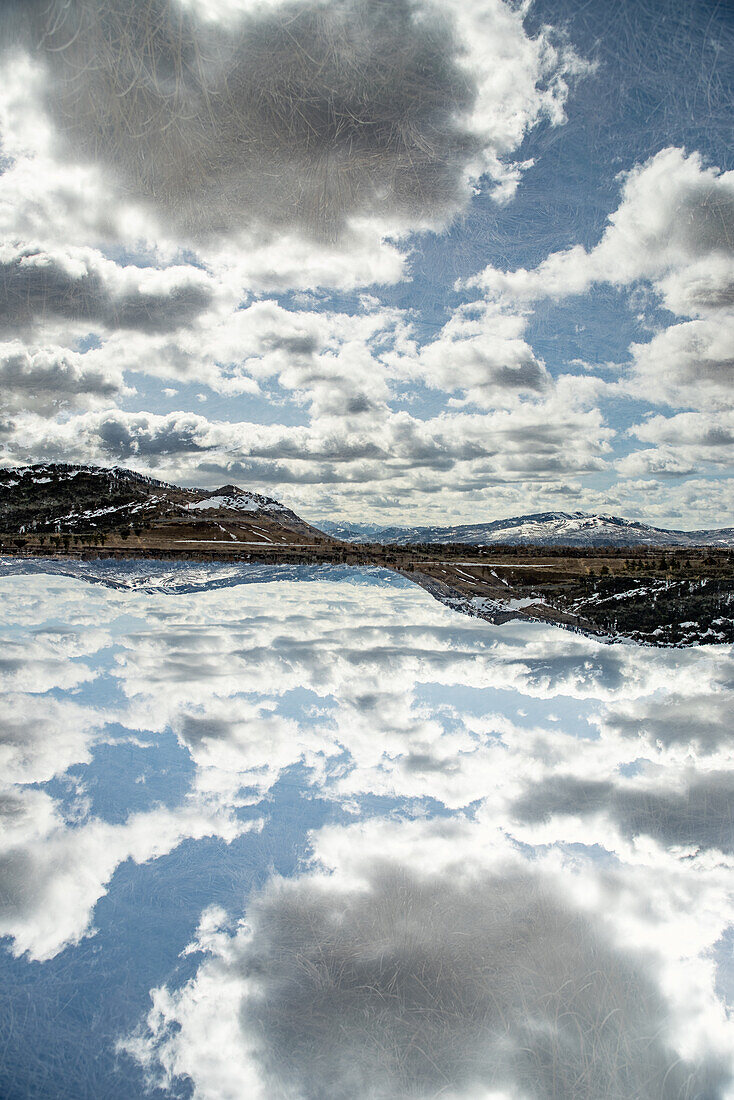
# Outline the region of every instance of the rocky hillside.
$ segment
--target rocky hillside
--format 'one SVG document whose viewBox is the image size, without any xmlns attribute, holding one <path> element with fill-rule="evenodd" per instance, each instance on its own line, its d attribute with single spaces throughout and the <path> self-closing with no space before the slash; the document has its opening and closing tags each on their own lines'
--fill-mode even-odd
<svg viewBox="0 0 734 1100">
<path fill-rule="evenodd" d="M 276 500 L 228 485 L 212 490 L 182 488 L 159 481 L 122 468 L 107 468 L 61 464 L 41 464 L 0 470 L 0 532 L 28 535 L 46 533 L 109 532 L 129 529 L 138 530 L 165 523 L 217 526 L 227 521 L 236 523 L 238 534 L 258 531 L 257 541 L 267 541 L 270 530 L 278 533 L 278 539 L 319 535 L 317 531 Z"/>
<path fill-rule="evenodd" d="M 480 524 L 449 526 L 387 527 L 331 522 L 323 522 L 320 527 L 333 537 L 350 542 L 366 541 L 403 546 L 418 544 L 455 543 L 467 545 L 521 545 L 590 547 L 617 546 L 693 547 L 698 546 L 734 547 L 734 527 L 717 530 L 681 531 L 663 529 L 613 516 L 558 512 L 550 512 L 522 516 Z"/>
</svg>

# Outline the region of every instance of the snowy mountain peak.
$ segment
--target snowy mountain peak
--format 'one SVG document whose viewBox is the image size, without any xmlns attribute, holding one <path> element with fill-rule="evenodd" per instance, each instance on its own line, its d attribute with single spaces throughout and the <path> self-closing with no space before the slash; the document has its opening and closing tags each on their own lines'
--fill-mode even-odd
<svg viewBox="0 0 734 1100">
<path fill-rule="evenodd" d="M 189 502 L 187 506 L 189 511 L 208 511 L 221 510 L 253 513 L 266 511 L 287 513 L 288 509 L 274 499 L 244 490 L 232 484 L 228 484 L 210 492 L 202 490 L 192 490 L 200 499 Z"/>
</svg>

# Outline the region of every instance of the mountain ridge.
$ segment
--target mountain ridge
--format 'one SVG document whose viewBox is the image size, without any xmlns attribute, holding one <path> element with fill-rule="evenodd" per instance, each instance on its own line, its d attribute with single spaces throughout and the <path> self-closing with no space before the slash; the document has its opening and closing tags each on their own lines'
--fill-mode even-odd
<svg viewBox="0 0 734 1100">
<path fill-rule="evenodd" d="M 231 566 L 338 565 L 387 568 L 413 581 L 450 608 L 498 624 L 517 619 L 547 622 L 610 640 L 620 637 L 653 645 L 717 644 L 734 641 L 733 541 L 721 546 L 731 532 L 714 532 L 715 543 L 706 544 L 700 534 L 667 532 L 633 521 L 575 513 L 542 513 L 484 525 L 387 530 L 388 545 L 375 540 L 380 530 L 369 526 L 371 542 L 349 543 L 323 533 L 276 500 L 227 484 L 212 490 L 179 487 L 123 469 L 46 463 L 0 470 L 0 555 L 8 569 L 19 559 L 77 563 L 81 577 L 104 561 L 227 563 Z M 395 545 L 396 534 L 405 544 Z"/>
<path fill-rule="evenodd" d="M 106 467 L 60 463 L 41 463 L 23 467 L 0 468 L 0 528 L 9 528 L 23 533 L 51 531 L 72 533 L 83 526 L 101 531 L 139 524 L 184 521 L 195 523 L 227 518 L 250 523 L 258 518 L 267 525 L 276 526 L 291 533 L 318 534 L 316 529 L 275 499 L 228 484 L 213 490 L 181 487 L 122 467 Z"/>
<path fill-rule="evenodd" d="M 491 545 L 606 546 L 734 546 L 734 527 L 717 529 L 685 531 L 662 528 L 612 515 L 580 512 L 553 511 L 529 514 L 477 524 L 462 524 L 439 526 L 384 526 L 333 521 L 325 521 L 319 525 L 327 534 L 347 542 L 367 541 L 395 545 L 454 543 L 469 545 Z"/>
</svg>

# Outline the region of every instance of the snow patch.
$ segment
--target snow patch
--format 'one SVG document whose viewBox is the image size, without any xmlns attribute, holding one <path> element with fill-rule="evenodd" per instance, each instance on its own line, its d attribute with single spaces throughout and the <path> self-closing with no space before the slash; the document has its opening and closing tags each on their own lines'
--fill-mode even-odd
<svg viewBox="0 0 734 1100">
<path fill-rule="evenodd" d="M 251 512 L 260 511 L 262 506 L 252 497 L 246 494 L 241 496 L 213 496 L 197 502 L 193 502 L 188 505 L 189 510 L 195 510 L 199 511 L 224 509 Z"/>
</svg>

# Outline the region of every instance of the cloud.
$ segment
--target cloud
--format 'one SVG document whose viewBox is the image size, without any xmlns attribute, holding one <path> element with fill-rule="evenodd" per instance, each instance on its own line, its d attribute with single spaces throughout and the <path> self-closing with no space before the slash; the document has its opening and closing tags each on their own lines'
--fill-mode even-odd
<svg viewBox="0 0 734 1100">
<path fill-rule="evenodd" d="M 40 960 L 52 958 L 66 947 L 93 933 L 92 913 L 119 864 L 129 859 L 141 864 L 169 852 L 185 840 L 216 836 L 228 842 L 260 823 L 237 821 L 231 810 L 204 797 L 189 797 L 177 808 L 130 814 L 125 821 L 113 823 L 89 815 L 82 779 L 68 770 L 90 763 L 95 746 L 125 737 L 104 705 L 111 696 L 105 694 L 104 675 L 91 666 L 112 652 L 113 640 L 106 626 L 114 618 L 118 600 L 112 591 L 82 591 L 75 582 L 17 576 L 3 586 L 4 625 L 0 677 L 0 935 L 12 938 L 11 952 Z M 55 779 L 76 788 L 78 796 L 63 814 L 59 802 L 39 786 Z M 74 697 L 81 685 L 94 685 L 98 707 Z"/>
<path fill-rule="evenodd" d="M 12 412 L 30 410 L 48 415 L 62 408 L 81 408 L 107 403 L 114 397 L 121 397 L 132 392 L 122 381 L 122 371 L 115 371 L 113 364 L 100 364 L 93 355 L 85 355 L 57 347 L 28 347 L 19 340 L 0 344 L 0 409 Z"/>
<path fill-rule="evenodd" d="M 657 748 L 655 733 L 672 713 L 667 701 L 674 684 L 684 730 L 690 695 L 711 727 L 716 722 L 716 697 L 732 663 L 715 646 L 683 651 L 626 650 L 535 624 L 509 624 L 501 628 L 456 615 L 420 590 L 370 585 L 360 573 L 348 584 L 339 574 L 303 569 L 284 575 L 277 591 L 279 614 L 276 621 L 267 613 L 274 594 L 262 583 L 240 589 L 241 612 L 233 616 L 229 590 L 188 596 L 186 612 L 170 610 L 170 598 L 148 612 L 148 630 L 129 636 L 116 674 L 127 702 L 116 717 L 127 729 L 173 730 L 197 766 L 197 790 L 222 793 L 229 806 L 246 786 L 250 796 L 270 790 L 288 768 L 298 765 L 325 797 L 340 802 L 368 796 L 433 799 L 455 810 L 483 800 L 508 821 L 507 800 L 549 769 L 574 770 L 581 779 L 597 778 L 642 758 L 677 762 L 681 749 Z M 660 709 L 661 721 L 644 738 L 594 715 L 604 707 L 622 710 L 630 698 L 642 718 L 641 734 L 648 728 L 644 716 Z M 591 724 L 581 723 L 584 750 L 563 721 L 557 726 L 546 715 L 588 710 Z M 515 691 L 535 716 L 530 723 L 511 720 L 501 693 Z M 423 703 L 423 686 L 430 683 L 445 702 L 440 709 Z M 312 693 L 313 708 L 291 708 L 293 700 L 304 686 Z M 201 579 L 182 570 L 177 575 L 178 590 L 187 591 Z M 248 572 L 223 566 L 223 583 L 237 584 Z M 154 588 L 162 582 L 155 569 L 146 583 L 137 571 L 135 583 Z M 604 737 L 593 741 L 597 720 Z M 685 743 L 694 760 L 698 750 Z"/>
<path fill-rule="evenodd" d="M 617 513 L 660 525 L 685 529 L 707 529 L 720 528 L 724 517 L 731 514 L 734 509 L 734 486 L 730 478 L 711 478 L 703 473 L 685 480 L 648 477 L 621 479 L 610 489 L 604 501 L 604 507 L 614 509 Z"/>
<path fill-rule="evenodd" d="M 411 343 L 410 314 L 364 298 L 353 308 L 313 294 L 307 310 L 251 301 L 254 294 L 396 282 L 409 274 L 408 233 L 446 226 L 480 189 L 506 202 L 528 164 L 516 156 L 525 136 L 540 120 L 560 126 L 570 86 L 589 68 L 552 28 L 526 29 L 526 5 L 486 0 L 468 6 L 452 0 L 317 0 L 300 3 L 154 1 L 143 5 L 85 0 L 7 2 L 0 11 L 5 81 L 0 93 L 4 170 L 0 175 L 0 228 L 6 243 L 0 282 L 0 328 L 8 333 L 4 383 L 3 460 L 131 461 L 177 480 L 200 480 L 198 469 L 213 481 L 240 476 L 261 486 L 293 486 L 297 499 L 332 506 L 333 486 L 342 485 L 350 502 L 423 493 L 433 509 L 454 483 L 462 494 L 539 478 L 551 487 L 559 474 L 603 470 L 611 433 L 584 401 L 576 401 L 553 440 L 547 426 L 562 405 L 539 408 L 553 393 L 548 371 L 525 340 L 523 319 L 458 317 L 423 354 Z M 512 409 L 512 425 L 406 417 L 394 407 L 421 398 L 426 385 L 487 409 Z M 233 399 L 216 423 L 178 410 L 167 423 L 158 418 L 159 387 L 150 378 L 189 383 Z M 286 425 L 252 424 L 265 403 L 287 407 Z"/>
<path fill-rule="evenodd" d="M 653 416 L 627 430 L 641 441 L 655 445 L 647 449 L 630 453 L 616 463 L 617 469 L 631 476 L 652 475 L 659 477 L 678 477 L 694 473 L 715 473 L 734 466 L 734 411 L 680 413 L 672 417 Z"/>
<path fill-rule="evenodd" d="M 93 933 L 92 912 L 119 864 L 129 859 L 139 864 L 166 854 L 187 839 L 215 836 L 229 842 L 252 828 L 259 827 L 260 822 L 240 822 L 225 811 L 185 804 L 174 810 L 161 809 L 131 815 L 122 824 L 112 824 L 91 816 L 83 824 L 69 825 L 60 817 L 51 798 L 42 791 L 16 790 L 0 806 L 6 810 L 6 826 L 0 851 L 0 935 L 13 938 L 12 953 L 38 960 L 51 959 L 64 948 Z"/>
<path fill-rule="evenodd" d="M 589 250 L 578 245 L 547 257 L 537 268 L 504 272 L 490 266 L 466 284 L 482 289 L 489 298 L 506 306 L 547 298 L 558 300 L 586 293 L 599 283 L 628 288 L 648 283 L 664 307 L 687 320 L 663 327 L 646 343 L 631 343 L 631 367 L 619 390 L 652 403 L 707 410 L 731 407 L 734 330 L 734 173 L 705 165 L 700 154 L 669 147 L 625 175 L 619 207 L 610 216 L 599 243 Z M 633 456 L 622 470 L 628 474 L 690 474 L 685 458 Z"/>
<path fill-rule="evenodd" d="M 705 754 L 728 748 L 734 736 L 729 719 L 734 705 L 731 691 L 718 690 L 696 694 L 673 693 L 665 698 L 646 701 L 637 699 L 633 705 L 618 704 L 604 711 L 601 720 L 602 728 L 626 736 L 641 735 L 666 747 L 686 749 L 693 745 L 698 753 Z"/>
<path fill-rule="evenodd" d="M 598 918 L 582 911 L 541 873 L 510 861 L 485 870 L 452 864 L 420 870 L 390 856 L 356 851 L 348 873 L 302 875 L 293 880 L 273 880 L 249 904 L 244 919 L 232 935 L 220 930 L 223 914 L 205 913 L 196 947 L 209 953 L 194 978 L 177 991 L 155 989 L 147 1027 L 121 1045 L 148 1068 L 150 1082 L 170 1088 L 177 1078 L 190 1077 L 201 1100 L 232 1100 L 245 1089 L 252 1096 L 417 1100 L 442 1093 L 458 1100 L 484 1095 L 532 1098 L 649 1095 L 678 1100 L 703 1094 L 723 1098 L 728 1074 L 714 1053 L 688 1063 L 673 1050 L 671 1010 L 658 988 L 654 965 L 641 953 L 616 947 Z M 459 841 L 461 825 L 433 823 L 425 829 L 440 844 Z"/>
<path fill-rule="evenodd" d="M 126 172 L 134 189 L 157 200 L 176 221 L 222 231 L 243 218 L 279 229 L 296 223 L 328 238 L 341 228 L 346 216 L 383 211 L 389 215 L 429 217 L 459 204 L 464 165 L 477 153 L 475 142 L 459 118 L 471 108 L 475 90 L 456 62 L 457 44 L 447 22 L 435 16 L 416 21 L 410 6 L 402 1 L 389 7 L 367 3 L 286 5 L 247 12 L 236 29 L 205 25 L 169 3 L 158 2 L 132 16 L 117 3 L 75 5 L 65 13 L 47 48 L 60 50 L 53 95 L 61 97 L 57 116 L 85 154 L 107 158 Z M 83 83 L 70 80 L 69 66 L 81 65 L 88 75 Z M 149 42 L 149 55 L 138 70 L 141 42 Z"/>
<path fill-rule="evenodd" d="M 633 343 L 630 349 L 633 361 L 631 393 L 657 404 L 664 403 L 678 407 L 685 406 L 710 411 L 732 408 L 732 393 L 734 389 L 734 311 L 720 310 L 717 315 L 672 325 L 658 333 L 647 343 Z"/>
<path fill-rule="evenodd" d="M 291 569 L 277 585 L 241 584 L 234 603 L 231 586 L 248 571 L 225 565 L 203 581 L 195 567 L 111 563 L 104 575 L 124 591 L 51 575 L 12 575 L 2 582 L 6 633 L 0 670 L 15 693 L 1 717 L 8 737 L 0 752 L 6 775 L 21 784 L 41 783 L 88 759 L 96 744 L 140 730 L 147 742 L 172 729 L 194 770 L 189 795 L 179 806 L 110 823 L 93 816 L 71 825 L 53 801 L 33 803 L 26 818 L 36 829 L 8 838 L 5 930 L 15 937 L 15 950 L 44 956 L 89 933 L 94 908 L 121 859 L 151 860 L 185 837 L 225 836 L 238 825 L 234 811 L 267 795 L 290 768 L 297 767 L 304 786 L 333 804 L 361 804 L 366 813 L 378 798 L 436 800 L 455 812 L 475 802 L 476 833 L 447 836 L 448 861 L 470 867 L 469 854 L 526 839 L 510 811 L 512 802 L 556 771 L 581 783 L 608 782 L 612 808 L 617 787 L 651 793 L 650 799 L 622 807 L 651 831 L 658 822 L 668 844 L 725 841 L 726 710 L 719 701 L 732 676 L 732 658 L 720 647 L 661 651 L 611 646 L 537 624 L 509 624 L 502 629 L 457 615 L 399 577 L 388 585 L 370 573 Z M 611 810 L 600 824 L 587 814 L 582 819 L 583 840 L 619 852 Z M 441 871 L 433 834 L 419 859 L 402 859 L 411 874 Z M 671 855 L 691 889 L 714 889 L 697 862 Z M 391 846 L 398 830 L 393 819 L 371 848 L 370 867 L 378 856 L 399 860 Z M 641 759 L 653 760 L 660 772 L 621 781 L 617 769 Z M 54 695 L 88 683 L 94 704 Z M 656 850 L 638 855 L 638 864 L 659 871 L 662 857 Z M 552 820 L 544 843 L 559 843 L 566 825 Z M 348 844 L 340 867 L 351 874 L 359 864 Z M 183 600 L 160 589 L 172 574 Z M 334 858 L 320 841 L 319 856 L 330 867 Z M 694 708 L 699 718 L 684 736 L 687 716 Z M 641 714 L 640 731 L 621 725 Z M 445 894 L 464 894 L 453 877 Z M 706 789 L 712 766 L 722 777 Z M 69 624 L 62 631 L 49 618 Z"/>
<path fill-rule="evenodd" d="M 237 696 L 225 698 L 210 698 L 205 704 L 183 705 L 173 717 L 172 727 L 197 766 L 197 791 L 213 792 L 231 804 L 256 801 L 275 785 L 284 771 L 300 762 L 319 770 L 326 756 L 338 756 L 341 751 L 332 733 L 315 716 L 309 721 L 297 721 L 274 712 L 274 700 L 266 698 L 254 700 Z"/>
<path fill-rule="evenodd" d="M 704 166 L 701 155 L 670 147 L 625 174 L 620 204 L 611 215 L 599 243 L 589 250 L 577 245 L 567 251 L 553 253 L 535 269 L 503 272 L 490 266 L 467 283 L 483 289 L 491 296 L 516 301 L 531 301 L 546 297 L 559 299 L 585 292 L 597 282 L 626 287 L 640 280 L 652 280 L 667 306 L 682 315 L 696 315 L 698 310 L 715 309 L 729 302 L 734 276 L 731 257 L 734 250 L 734 173 Z"/>
<path fill-rule="evenodd" d="M 4 638 L 2 655 L 0 659 L 0 689 L 6 693 L 18 691 L 40 694 L 56 689 L 69 690 L 91 679 L 93 674 L 88 665 L 81 661 L 71 664 L 68 659 L 71 655 L 79 656 L 94 652 L 95 640 L 93 631 L 89 648 L 83 647 L 75 652 L 75 640 L 70 633 L 62 635 L 64 648 L 58 648 L 55 638 L 41 635 L 30 642 L 11 637 Z"/>
<path fill-rule="evenodd" d="M 0 329 L 12 333 L 26 333 L 48 322 L 66 321 L 85 325 L 96 324 L 108 329 L 132 329 L 144 332 L 167 331 L 187 324 L 210 305 L 213 297 L 211 286 L 203 273 L 191 267 L 157 270 L 153 268 L 119 267 L 92 250 L 70 249 L 65 253 L 48 251 L 30 246 L 17 247 L 6 245 L 0 251 Z"/>
<path fill-rule="evenodd" d="M 494 408 L 517 400 L 518 395 L 536 395 L 550 388 L 551 380 L 543 362 L 536 357 L 524 337 L 527 321 L 522 315 L 504 313 L 489 303 L 458 307 L 441 330 L 436 339 L 420 348 L 413 347 L 408 354 L 387 357 L 397 376 L 416 379 L 430 387 L 450 392 L 462 391 L 468 401 L 483 407 Z"/>
<path fill-rule="evenodd" d="M 179 413 L 164 417 L 154 417 L 144 413 L 129 415 L 109 413 L 99 421 L 96 430 L 101 449 L 112 457 L 128 458 L 139 455 L 145 458 L 156 458 L 166 454 L 197 453 L 205 451 L 210 448 L 202 438 L 202 428 L 208 425 L 204 419 L 191 414 Z"/>
<path fill-rule="evenodd" d="M 534 477 L 556 482 L 558 475 L 605 469 L 612 431 L 603 424 L 600 412 L 559 384 L 537 399 L 484 413 L 444 414 L 425 420 L 403 411 L 393 412 L 384 400 L 384 379 L 375 371 L 353 379 L 351 351 L 322 366 L 312 359 L 285 369 L 283 381 L 304 388 L 316 414 L 309 425 L 259 424 L 255 422 L 210 420 L 198 413 L 178 412 L 158 414 L 111 409 L 82 413 L 60 423 L 29 414 L 18 418 L 5 445 L 5 459 L 21 463 L 26 458 L 88 462 L 131 461 L 143 472 L 155 472 L 171 480 L 243 481 L 254 488 L 295 485 L 315 487 L 301 498 L 308 507 L 317 493 L 332 484 L 369 486 L 362 491 L 408 494 L 447 491 L 469 493 Z"/>
<path fill-rule="evenodd" d="M 368 0 L 230 5 L 228 19 L 209 19 L 201 7 L 164 0 L 132 8 L 116 0 L 45 3 L 34 0 L 19 17 L 15 3 L 5 13 L 7 39 L 25 41 L 42 56 L 49 71 L 47 105 L 73 155 L 110 166 L 133 195 L 143 196 L 184 232 L 230 231 L 243 225 L 268 232 L 292 229 L 327 239 L 339 233 L 349 221 L 377 217 L 395 228 L 443 222 L 467 202 L 471 181 L 488 171 L 508 194 L 519 172 L 499 159 L 517 149 L 526 131 L 542 117 L 561 123 L 569 80 L 588 68 L 566 47 L 555 47 L 546 29 L 532 39 L 523 30 L 523 12 L 497 0 L 485 0 L 468 14 L 462 5 L 401 1 L 387 5 Z"/>
<path fill-rule="evenodd" d="M 28 695 L 6 693 L 0 701 L 0 764 L 5 783 L 45 783 L 54 776 L 61 775 L 73 764 L 89 762 L 92 747 L 100 739 L 105 720 L 103 716 L 91 708 L 80 706 L 72 700 L 63 699 L 59 700 L 47 695 Z"/>
<path fill-rule="evenodd" d="M 710 450 L 715 462 L 720 451 L 725 462 L 727 451 L 734 443 L 734 410 L 718 413 L 712 411 L 707 414 L 695 412 L 681 413 L 671 417 L 656 416 L 650 417 L 643 423 L 635 425 L 629 431 L 642 441 L 667 444 L 675 442 L 703 451 Z"/>
<path fill-rule="evenodd" d="M 622 474 L 632 478 L 652 477 L 657 478 L 680 478 L 701 472 L 691 460 L 674 448 L 650 448 L 644 450 L 634 451 L 626 455 L 615 463 L 615 468 Z"/>
<path fill-rule="evenodd" d="M 669 777 L 665 790 L 654 784 L 624 784 L 611 781 L 582 779 L 569 775 L 553 775 L 530 787 L 514 804 L 513 812 L 517 819 L 528 824 L 545 823 L 556 817 L 592 817 L 601 813 L 607 815 L 626 838 L 633 839 L 643 834 L 663 845 L 699 851 L 713 849 L 729 854 L 734 853 L 734 823 L 732 819 L 732 798 L 734 794 L 734 772 L 722 771 L 689 775 L 676 790 Z"/>
</svg>

